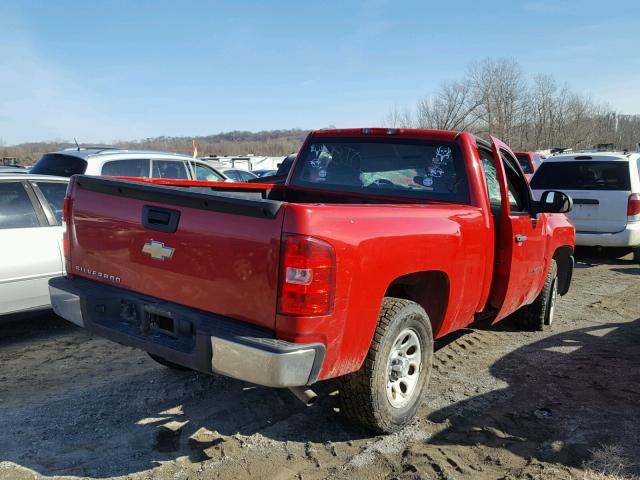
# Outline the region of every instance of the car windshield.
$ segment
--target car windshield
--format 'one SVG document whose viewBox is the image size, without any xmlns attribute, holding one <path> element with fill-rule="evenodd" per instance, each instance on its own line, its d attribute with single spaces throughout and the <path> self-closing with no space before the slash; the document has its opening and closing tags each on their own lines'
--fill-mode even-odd
<svg viewBox="0 0 640 480">
<path fill-rule="evenodd" d="M 66 177 L 70 177 L 75 174 L 84 174 L 87 167 L 87 162 L 80 158 L 74 156 L 61 154 L 45 154 L 30 171 L 30 173 L 35 174 L 52 175 Z"/>
<path fill-rule="evenodd" d="M 328 191 L 363 193 L 374 196 L 399 197 L 420 200 L 430 200 L 468 203 L 469 195 L 464 166 L 458 147 L 452 143 L 402 139 L 376 138 L 355 139 L 351 138 L 318 138 L 306 146 L 299 156 L 291 183 L 295 186 L 313 187 Z"/>
<path fill-rule="evenodd" d="M 516 155 L 518 162 L 520 165 L 522 169 L 525 174 L 529 174 L 533 173 L 533 171 L 529 162 L 529 158 L 528 155 L 522 155 L 518 154 L 520 155 Z"/>
<path fill-rule="evenodd" d="M 629 191 L 630 187 L 629 164 L 624 161 L 571 161 L 561 162 L 545 161 L 532 177 L 531 188 L 539 190 L 557 189 L 562 190 L 606 190 Z"/>
</svg>

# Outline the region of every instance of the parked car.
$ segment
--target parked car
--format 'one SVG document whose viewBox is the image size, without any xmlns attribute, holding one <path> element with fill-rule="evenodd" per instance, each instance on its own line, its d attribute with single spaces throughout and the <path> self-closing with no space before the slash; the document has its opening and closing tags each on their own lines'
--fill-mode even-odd
<svg viewBox="0 0 640 480">
<path fill-rule="evenodd" d="M 547 192 L 536 203 L 512 151 L 496 138 L 490 144 L 468 133 L 426 130 L 348 129 L 311 132 L 297 157 L 285 185 L 219 184 L 202 193 L 186 182 L 174 181 L 167 185 L 82 176 L 72 178 L 65 214 L 69 222 L 67 276 L 49 281 L 55 312 L 99 336 L 144 350 L 163 365 L 212 372 L 271 387 L 288 387 L 308 404 L 316 398 L 309 386 L 318 381 L 341 376 L 342 413 L 374 430 L 390 433 L 409 422 L 422 402 L 431 367 L 434 340 L 477 321 L 493 323 L 515 313 L 525 329 L 541 329 L 553 322 L 557 295 L 568 293 L 573 269 L 574 229 L 564 214 L 571 206 L 570 198 L 558 191 Z"/>
<path fill-rule="evenodd" d="M 253 170 L 250 172 L 260 178 L 264 177 L 268 177 L 276 175 L 277 171 L 278 170 L 272 169 L 261 169 L 257 170 Z"/>
<path fill-rule="evenodd" d="M 519 163 L 528 181 L 536 170 L 541 164 L 544 157 L 540 153 L 531 151 L 529 152 L 514 152 Z"/>
<path fill-rule="evenodd" d="M 64 197 L 68 182 L 68 178 L 7 173 L 0 176 L 0 267 L 0 315 L 15 313 L 27 310 L 43 309 L 51 307 L 47 281 L 53 277 L 58 277 L 64 273 L 61 221 Z"/>
<path fill-rule="evenodd" d="M 296 154 L 291 154 L 286 157 L 283 160 L 278 166 L 278 169 L 274 175 L 266 177 L 259 177 L 248 182 L 252 183 L 263 183 L 284 184 L 288 176 L 291 167 L 296 157 Z"/>
<path fill-rule="evenodd" d="M 1 166 L 0 164 L 0 174 L 11 173 L 29 173 L 29 169 L 25 167 L 19 166 Z"/>
<path fill-rule="evenodd" d="M 569 216 L 576 229 L 576 245 L 606 247 L 626 247 L 634 250 L 634 259 L 640 262 L 640 153 L 598 153 L 577 153 L 556 155 L 546 159 L 531 180 L 531 187 L 538 198 L 543 191 L 550 189 L 561 190 L 573 199 L 574 208 Z"/>
<path fill-rule="evenodd" d="M 237 169 L 223 169 L 222 171 L 226 177 L 235 182 L 246 182 L 255 179 L 259 177 L 255 174 L 248 171 Z"/>
<path fill-rule="evenodd" d="M 220 172 L 204 162 L 197 160 L 185 155 L 165 152 L 99 147 L 93 148 L 71 148 L 52 153 L 45 154 L 32 168 L 31 173 L 69 177 L 76 174 L 103 176 L 146 177 L 157 178 L 188 179 L 212 181 L 227 181 L 226 177 Z"/>
</svg>

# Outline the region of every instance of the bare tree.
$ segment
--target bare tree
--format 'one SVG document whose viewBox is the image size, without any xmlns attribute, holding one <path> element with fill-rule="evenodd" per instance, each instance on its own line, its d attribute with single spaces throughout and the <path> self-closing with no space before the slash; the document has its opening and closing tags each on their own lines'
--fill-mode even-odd
<svg viewBox="0 0 640 480">
<path fill-rule="evenodd" d="M 412 117 L 411 111 L 407 108 L 402 108 L 396 103 L 388 113 L 383 121 L 383 124 L 388 127 L 399 128 L 407 128 L 414 127 L 415 123 Z"/>
<path fill-rule="evenodd" d="M 415 127 L 454 130 L 468 130 L 481 135 L 496 135 L 517 149 L 532 150 L 557 147 L 588 148 L 599 143 L 613 143 L 619 148 L 634 148 L 640 140 L 640 115 L 619 115 L 609 106 L 595 102 L 587 96 L 572 92 L 568 85 L 560 86 L 551 75 L 535 75 L 529 83 L 520 66 L 513 58 L 494 59 L 488 58 L 470 65 L 462 80 L 442 82 L 432 94 L 417 102 L 412 115 L 396 105 L 389 116 L 390 127 L 409 124 Z"/>
<path fill-rule="evenodd" d="M 424 98 L 417 103 L 415 125 L 419 128 L 430 128 L 446 130 L 467 130 L 474 127 L 477 122 L 477 111 L 480 105 L 474 94 L 471 84 L 467 79 L 460 82 L 456 81 L 442 83 L 433 96 Z"/>
</svg>

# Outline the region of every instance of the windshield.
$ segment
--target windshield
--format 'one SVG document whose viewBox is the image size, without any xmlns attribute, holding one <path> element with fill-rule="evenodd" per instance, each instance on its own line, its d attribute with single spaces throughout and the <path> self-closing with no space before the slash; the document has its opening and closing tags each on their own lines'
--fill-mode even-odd
<svg viewBox="0 0 640 480">
<path fill-rule="evenodd" d="M 30 171 L 30 173 L 36 174 L 62 176 L 63 177 L 70 177 L 75 174 L 83 174 L 86 170 L 87 166 L 87 162 L 80 158 L 73 156 L 61 154 L 45 154 Z"/>
<path fill-rule="evenodd" d="M 532 177 L 531 188 L 541 190 L 553 189 L 564 190 L 607 190 L 630 191 L 629 164 L 624 161 L 580 161 L 550 162 L 544 162 Z"/>
<path fill-rule="evenodd" d="M 319 138 L 312 141 L 300 155 L 300 160 L 296 165 L 291 184 L 297 186 L 315 187 L 327 191 L 362 193 L 375 196 L 400 197 L 421 200 L 430 200 L 469 203 L 469 196 L 463 161 L 457 146 L 453 143 L 400 139 L 378 138 Z"/>
<path fill-rule="evenodd" d="M 529 174 L 533 173 L 533 171 L 530 164 L 528 155 L 523 155 L 520 154 L 516 155 L 518 162 L 520 165 L 522 169 L 525 174 Z"/>
</svg>

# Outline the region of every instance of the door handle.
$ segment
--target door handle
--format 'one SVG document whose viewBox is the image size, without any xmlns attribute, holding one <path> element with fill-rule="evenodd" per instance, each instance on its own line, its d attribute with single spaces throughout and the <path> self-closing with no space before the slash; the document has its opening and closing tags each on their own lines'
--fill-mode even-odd
<svg viewBox="0 0 640 480">
<path fill-rule="evenodd" d="M 516 243 L 521 244 L 529 238 L 526 235 L 518 234 L 516 236 L 515 234 L 515 239 Z"/>
</svg>

